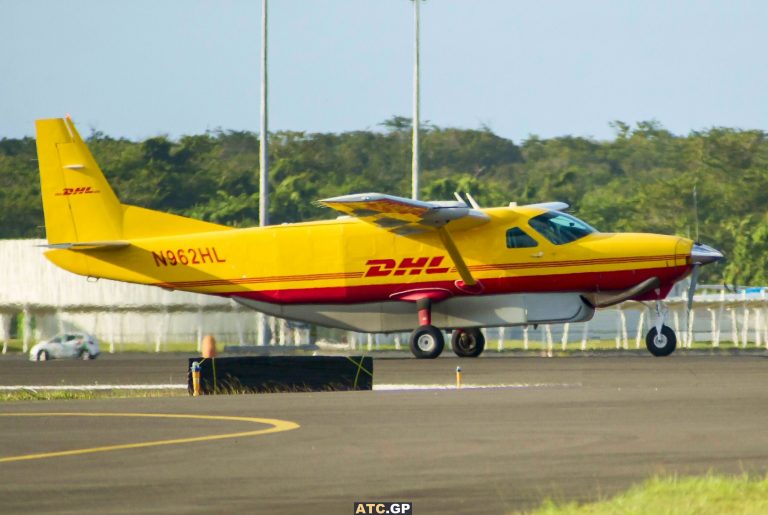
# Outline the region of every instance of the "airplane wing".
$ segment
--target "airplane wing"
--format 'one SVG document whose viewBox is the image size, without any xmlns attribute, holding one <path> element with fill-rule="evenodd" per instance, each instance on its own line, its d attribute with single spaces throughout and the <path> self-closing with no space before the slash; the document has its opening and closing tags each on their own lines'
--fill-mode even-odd
<svg viewBox="0 0 768 515">
<path fill-rule="evenodd" d="M 352 216 L 399 235 L 406 236 L 432 231 L 444 226 L 450 222 L 452 230 L 465 230 L 486 223 L 490 218 L 483 212 L 469 207 L 463 202 L 451 201 L 427 202 L 378 193 L 364 193 L 336 197 L 320 200 L 320 204 L 329 207 L 346 215 Z"/>
<path fill-rule="evenodd" d="M 447 228 L 449 222 L 452 230 L 465 230 L 488 222 L 491 218 L 481 211 L 470 207 L 463 202 L 452 201 L 428 202 L 377 193 L 364 193 L 342 196 L 320 200 L 320 204 L 402 236 L 408 236 L 433 231 L 437 232 L 444 247 L 451 257 L 462 280 L 462 285 L 456 285 L 468 292 L 480 291 L 481 287 L 477 280 L 473 278 Z"/>
</svg>

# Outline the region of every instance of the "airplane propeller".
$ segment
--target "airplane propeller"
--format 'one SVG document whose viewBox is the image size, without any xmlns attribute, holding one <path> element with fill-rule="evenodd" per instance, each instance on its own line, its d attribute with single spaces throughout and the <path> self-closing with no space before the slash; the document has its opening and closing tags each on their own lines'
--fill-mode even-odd
<svg viewBox="0 0 768 515">
<path fill-rule="evenodd" d="M 701 263 L 694 263 L 687 296 L 687 311 L 689 318 L 692 307 L 695 290 L 697 285 L 698 279 L 700 272 Z"/>
<path fill-rule="evenodd" d="M 687 324 L 690 329 L 690 320 L 693 303 L 694 295 L 700 273 L 701 265 L 719 261 L 724 258 L 723 254 L 713 247 L 699 243 L 694 243 L 691 253 L 691 258 L 692 270 L 689 288 L 687 294 Z"/>
</svg>

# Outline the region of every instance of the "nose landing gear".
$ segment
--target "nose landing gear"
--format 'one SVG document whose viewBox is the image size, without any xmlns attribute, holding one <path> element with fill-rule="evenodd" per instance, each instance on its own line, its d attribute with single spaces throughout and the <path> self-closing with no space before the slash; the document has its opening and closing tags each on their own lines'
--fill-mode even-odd
<svg viewBox="0 0 768 515">
<path fill-rule="evenodd" d="M 656 323 L 646 335 L 646 346 L 649 352 L 655 356 L 660 357 L 667 356 L 673 353 L 676 348 L 676 336 L 674 331 L 668 326 L 664 325 L 667 313 L 667 309 L 662 302 L 657 300 L 656 303 Z"/>
</svg>

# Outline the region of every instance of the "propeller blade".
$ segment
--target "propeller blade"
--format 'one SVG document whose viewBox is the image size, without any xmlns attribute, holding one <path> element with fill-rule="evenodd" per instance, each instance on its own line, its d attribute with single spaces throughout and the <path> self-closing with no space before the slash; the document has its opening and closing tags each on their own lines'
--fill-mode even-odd
<svg viewBox="0 0 768 515">
<path fill-rule="evenodd" d="M 700 270 L 700 264 L 693 264 L 693 272 L 692 270 L 690 285 L 688 291 L 687 304 L 687 308 L 688 314 L 690 317 L 690 312 L 692 308 L 693 300 L 696 287 Z"/>
</svg>

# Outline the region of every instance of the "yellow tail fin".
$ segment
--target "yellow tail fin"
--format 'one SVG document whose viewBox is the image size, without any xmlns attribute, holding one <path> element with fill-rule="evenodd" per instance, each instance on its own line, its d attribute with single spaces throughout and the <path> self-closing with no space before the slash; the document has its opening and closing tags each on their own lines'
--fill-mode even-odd
<svg viewBox="0 0 768 515">
<path fill-rule="evenodd" d="M 71 119 L 59 119 L 37 120 L 36 125 L 37 148 L 41 180 L 41 190 L 48 240 L 50 244 L 120 239 L 122 235 L 122 212 L 120 202 L 106 180 L 87 147 L 78 134 Z"/>
<path fill-rule="evenodd" d="M 226 230 L 231 228 L 206 222 L 137 207 L 121 204 L 86 145 L 78 133 L 71 118 L 36 120 L 36 138 L 47 239 L 50 244 L 72 249 L 121 245 L 119 240 L 177 234 Z M 84 246 L 69 245 L 76 243 L 88 243 Z"/>
</svg>

